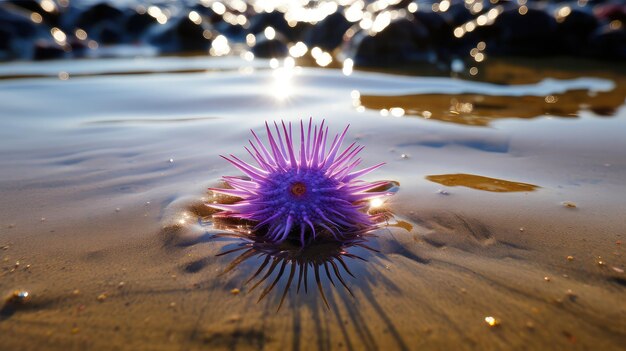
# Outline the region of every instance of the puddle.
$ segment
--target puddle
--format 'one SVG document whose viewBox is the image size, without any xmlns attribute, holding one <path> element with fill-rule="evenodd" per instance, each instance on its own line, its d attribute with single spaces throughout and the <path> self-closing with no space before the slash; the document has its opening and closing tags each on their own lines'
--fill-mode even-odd
<svg viewBox="0 0 626 351">
<path fill-rule="evenodd" d="M 459 186 L 467 187 L 472 189 L 493 192 L 530 192 L 536 190 L 541 187 L 531 184 L 516 182 L 470 174 L 443 174 L 441 175 L 432 175 L 426 176 L 427 180 L 450 187 Z"/>
</svg>

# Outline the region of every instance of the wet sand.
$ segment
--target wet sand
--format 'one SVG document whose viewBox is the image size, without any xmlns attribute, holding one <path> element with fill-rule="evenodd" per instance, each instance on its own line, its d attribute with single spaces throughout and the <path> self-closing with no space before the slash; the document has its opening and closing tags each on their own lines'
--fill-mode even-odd
<svg viewBox="0 0 626 351">
<path fill-rule="evenodd" d="M 0 349 L 141 349 L 162 350 L 225 349 L 366 350 L 467 349 L 622 349 L 626 338 L 624 232 L 626 228 L 626 160 L 624 76 L 617 72 L 611 76 L 596 74 L 597 70 L 569 71 L 551 69 L 537 72 L 537 76 L 559 79 L 546 85 L 540 79 L 511 82 L 528 85 L 508 87 L 443 78 L 421 78 L 357 72 L 345 78 L 340 71 L 304 69 L 285 82 L 265 69 L 245 71 L 212 68 L 207 72 L 84 76 L 61 81 L 43 66 L 32 64 L 43 78 L 0 80 L 1 120 L 0 143 L 0 293 L 7 297 L 17 290 L 29 291 L 29 300 L 5 303 L 0 311 Z M 243 155 L 250 128 L 260 129 L 265 119 L 310 117 L 326 119 L 336 131 L 351 122 L 349 138 L 364 145 L 365 166 L 385 161 L 388 165 L 367 178 L 399 181 L 399 192 L 384 205 L 396 216 L 366 240 L 374 251 L 354 246 L 344 250 L 367 260 L 346 257 L 344 261 L 354 277 L 339 270 L 351 292 L 321 271 L 320 282 L 329 307 L 325 305 L 311 270 L 306 294 L 292 285 L 277 312 L 290 270 L 289 264 L 271 292 L 256 302 L 278 274 L 277 270 L 254 290 L 246 281 L 267 258 L 261 253 L 224 272 L 240 253 L 217 255 L 239 247 L 240 239 L 215 237 L 221 232 L 201 204 L 213 200 L 205 188 L 218 185 L 220 175 L 238 173 L 217 156 L 223 152 Z M 467 112 L 457 120 L 438 113 L 444 100 L 462 101 L 464 94 L 483 95 L 503 106 L 524 96 L 530 107 L 520 104 L 504 110 Z M 393 116 L 409 96 L 432 96 L 439 98 L 419 103 L 433 118 L 412 115 L 405 106 L 403 116 Z M 385 96 L 384 105 L 369 105 L 366 96 Z M 528 74 L 524 67 L 508 66 L 507 71 Z M 577 99 L 581 92 L 599 98 Z M 561 100 L 568 116 L 557 112 Z M 558 101 L 547 103 L 546 96 L 556 96 Z M 527 119 L 526 110 L 538 111 Z"/>
</svg>

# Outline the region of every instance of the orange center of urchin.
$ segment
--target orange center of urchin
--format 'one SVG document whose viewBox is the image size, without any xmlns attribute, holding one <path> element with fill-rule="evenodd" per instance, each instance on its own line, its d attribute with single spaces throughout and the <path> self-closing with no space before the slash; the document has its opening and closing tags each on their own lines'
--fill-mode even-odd
<svg viewBox="0 0 626 351">
<path fill-rule="evenodd" d="M 305 184 L 301 182 L 297 182 L 293 184 L 292 183 L 290 190 L 292 194 L 298 197 L 300 197 L 304 195 L 307 189 L 306 188 Z"/>
</svg>

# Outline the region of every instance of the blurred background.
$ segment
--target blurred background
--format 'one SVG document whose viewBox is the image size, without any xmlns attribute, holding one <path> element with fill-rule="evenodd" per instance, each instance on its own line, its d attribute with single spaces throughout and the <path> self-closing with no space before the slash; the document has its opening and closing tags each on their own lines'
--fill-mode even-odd
<svg viewBox="0 0 626 351">
<path fill-rule="evenodd" d="M 431 71 L 476 76 L 489 58 L 503 56 L 596 58 L 611 61 L 626 60 L 626 5 L 620 0 L 593 1 L 475 0 L 410 1 L 394 0 L 283 1 L 279 0 L 185 0 L 5 0 L 0 3 L 0 60 L 42 60 L 63 58 L 149 56 L 161 55 L 240 56 L 248 61 L 257 58 L 291 58 L 304 65 L 341 68 L 348 73 L 353 67 L 426 68 Z"/>
</svg>

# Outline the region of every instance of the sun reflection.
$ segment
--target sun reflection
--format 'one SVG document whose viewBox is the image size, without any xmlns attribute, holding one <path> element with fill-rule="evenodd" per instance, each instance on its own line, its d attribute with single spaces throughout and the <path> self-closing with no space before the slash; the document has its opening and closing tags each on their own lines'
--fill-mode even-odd
<svg viewBox="0 0 626 351">
<path fill-rule="evenodd" d="M 65 42 L 67 38 L 66 34 L 58 28 L 54 27 L 51 30 L 51 34 L 56 42 L 61 45 L 63 45 Z"/>
<path fill-rule="evenodd" d="M 86 40 L 88 36 L 87 32 L 84 30 L 79 28 L 75 30 L 75 35 L 77 39 L 82 40 Z"/>
<path fill-rule="evenodd" d="M 190 214 L 186 212 L 182 212 L 180 217 L 179 218 L 177 222 L 181 225 L 183 225 L 188 221 L 191 219 L 191 218 Z"/>
<path fill-rule="evenodd" d="M 43 19 L 43 18 L 39 13 L 35 12 L 33 12 L 32 14 L 31 12 L 30 18 L 33 23 L 38 23 L 36 24 L 42 23 Z"/>
<path fill-rule="evenodd" d="M 528 7 L 524 5 L 519 7 L 518 11 L 520 15 L 525 15 L 528 11 Z"/>
<path fill-rule="evenodd" d="M 379 208 L 383 206 L 385 201 L 379 198 L 375 198 L 375 199 L 370 200 L 370 209 L 377 208 Z"/>
<path fill-rule="evenodd" d="M 155 6 L 149 6 L 147 11 L 149 15 L 156 19 L 159 24 L 163 24 L 167 23 L 168 18 L 164 12 L 159 7 Z"/>
<path fill-rule="evenodd" d="M 293 69 L 295 66 L 295 60 L 291 57 L 286 57 L 283 62 L 283 64 L 286 69 Z"/>
<path fill-rule="evenodd" d="M 372 25 L 371 30 L 377 33 L 380 32 L 388 26 L 391 22 L 391 12 L 389 11 L 385 11 L 378 15 L 375 19 Z"/>
<path fill-rule="evenodd" d="M 611 30 L 620 30 L 622 27 L 622 22 L 619 20 L 614 20 L 610 22 L 609 26 Z"/>
<path fill-rule="evenodd" d="M 308 51 L 308 47 L 302 42 L 297 42 L 297 43 L 289 48 L 289 52 L 290 56 L 296 58 L 304 56 L 307 52 Z"/>
<path fill-rule="evenodd" d="M 499 326 L 500 322 L 499 320 L 494 317 L 490 316 L 486 316 L 484 320 L 488 325 L 490 327 L 495 327 Z"/>
<path fill-rule="evenodd" d="M 223 15 L 225 13 L 226 9 L 226 8 L 221 2 L 217 1 L 211 5 L 211 8 L 215 13 L 219 15 Z"/>
<path fill-rule="evenodd" d="M 406 111 L 402 108 L 398 107 L 394 107 L 389 110 L 389 111 L 392 116 L 396 117 L 400 117 L 404 116 L 405 112 Z"/>
<path fill-rule="evenodd" d="M 212 42 L 212 46 L 210 50 L 210 54 L 213 56 L 221 56 L 226 55 L 231 52 L 230 51 L 230 46 L 226 37 L 222 35 L 218 35 Z"/>
<path fill-rule="evenodd" d="M 445 12 L 449 9 L 450 5 L 450 2 L 448 0 L 444 0 L 439 3 L 439 11 L 444 12 Z"/>
<path fill-rule="evenodd" d="M 345 10 L 345 16 L 347 20 L 351 22 L 355 22 L 360 21 L 363 17 L 363 9 L 364 5 L 363 1 L 357 0 L 359 1 L 356 1 L 349 7 Z"/>
<path fill-rule="evenodd" d="M 270 91 L 273 97 L 279 101 L 284 101 L 290 97 L 293 93 L 294 88 L 292 84 L 292 80 L 295 72 L 295 61 L 290 57 L 285 59 L 282 67 L 278 67 L 274 69 L 273 74 L 273 82 Z"/>
<path fill-rule="evenodd" d="M 323 51 L 316 57 L 315 58 L 316 62 L 319 66 L 324 67 L 328 66 L 331 62 L 332 64 L 332 56 L 327 52 L 323 52 Z"/>
<path fill-rule="evenodd" d="M 352 74 L 353 70 L 354 63 L 352 59 L 349 58 L 343 61 L 343 66 L 342 71 L 344 75 L 348 76 Z"/>
<path fill-rule="evenodd" d="M 247 61 L 253 61 L 255 56 L 254 55 L 252 52 L 248 51 L 246 51 L 246 52 L 242 54 L 242 58 Z"/>
<path fill-rule="evenodd" d="M 254 34 L 249 33 L 249 34 L 246 35 L 246 41 L 247 45 L 251 47 L 255 45 L 256 43 L 256 38 Z"/>
<path fill-rule="evenodd" d="M 269 40 L 271 40 L 275 39 L 276 33 L 275 29 L 273 27 L 269 26 L 265 28 L 264 33 L 265 37 Z"/>
<path fill-rule="evenodd" d="M 270 58 L 269 64 L 272 69 L 275 69 L 279 67 L 279 62 L 277 58 L 272 58 L 271 60 Z"/>
<path fill-rule="evenodd" d="M 198 12 L 194 11 L 190 11 L 188 15 L 189 20 L 190 20 L 196 24 L 198 24 L 198 25 L 202 23 L 202 19 Z"/>
<path fill-rule="evenodd" d="M 52 12 L 56 11 L 56 4 L 51 0 L 42 0 L 40 4 L 41 8 L 45 11 L 48 12 Z"/>
</svg>

